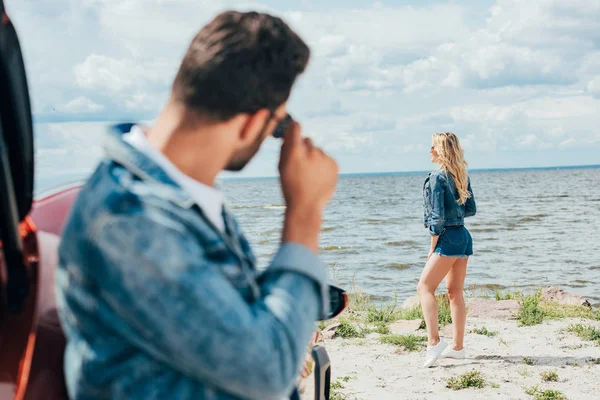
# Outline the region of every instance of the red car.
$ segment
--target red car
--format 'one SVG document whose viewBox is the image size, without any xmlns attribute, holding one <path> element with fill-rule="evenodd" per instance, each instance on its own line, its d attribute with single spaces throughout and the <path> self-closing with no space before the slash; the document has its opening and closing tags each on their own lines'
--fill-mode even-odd
<svg viewBox="0 0 600 400">
<path fill-rule="evenodd" d="M 37 199 L 33 200 L 34 178 L 34 161 L 33 128 L 26 76 L 17 34 L 0 1 L 0 162 L 0 400 L 67 400 L 63 371 L 63 355 L 65 340 L 57 315 L 53 287 L 54 272 L 57 262 L 57 249 L 65 219 L 79 191 L 78 185 L 61 189 Z M 327 354 L 322 346 L 314 346 L 313 353 L 316 362 L 315 379 L 315 400 L 329 399 L 330 365 Z M 344 290 L 331 286 L 331 317 L 340 313 L 347 305 L 348 298 Z"/>
</svg>

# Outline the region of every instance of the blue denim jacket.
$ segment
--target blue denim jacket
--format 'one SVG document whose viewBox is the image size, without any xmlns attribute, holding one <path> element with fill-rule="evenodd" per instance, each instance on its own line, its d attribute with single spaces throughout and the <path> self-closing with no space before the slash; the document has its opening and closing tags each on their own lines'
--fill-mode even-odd
<svg viewBox="0 0 600 400">
<path fill-rule="evenodd" d="M 425 181 L 423 189 L 424 205 L 424 225 L 428 229 L 432 236 L 438 236 L 442 234 L 446 226 L 457 226 L 464 225 L 464 218 L 476 215 L 476 202 L 471 188 L 470 177 L 468 181 L 468 190 L 471 195 L 467 200 L 465 204 L 459 205 L 457 201 L 458 195 L 453 178 L 450 174 L 440 169 L 436 169 L 429 174 Z"/>
<path fill-rule="evenodd" d="M 234 217 L 224 210 L 228 234 L 221 234 L 205 217 L 189 196 L 153 162 L 121 139 L 127 127 L 110 136 L 106 148 L 107 156 L 83 188 L 69 218 L 59 250 L 59 267 L 56 272 L 56 291 L 61 320 L 68 340 L 65 355 L 65 371 L 70 399 L 91 400 L 212 399 L 285 399 L 293 390 L 316 320 L 328 313 L 327 279 L 325 267 L 311 251 L 296 243 L 283 244 L 268 268 L 261 273 L 257 271 L 254 256 Z"/>
</svg>

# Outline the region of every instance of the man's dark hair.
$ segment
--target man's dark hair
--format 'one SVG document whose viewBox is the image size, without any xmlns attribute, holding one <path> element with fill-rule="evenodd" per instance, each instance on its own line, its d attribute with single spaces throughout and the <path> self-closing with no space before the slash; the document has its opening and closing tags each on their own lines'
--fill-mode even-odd
<svg viewBox="0 0 600 400">
<path fill-rule="evenodd" d="M 173 84 L 173 93 L 175 100 L 182 102 L 190 111 L 217 121 L 225 121 L 240 113 L 252 113 L 262 109 L 274 110 L 287 100 L 297 76 L 305 70 L 310 54 L 309 48 L 299 36 L 285 23 L 279 18 L 264 13 L 227 11 L 218 15 L 197 34 L 188 48 Z"/>
</svg>

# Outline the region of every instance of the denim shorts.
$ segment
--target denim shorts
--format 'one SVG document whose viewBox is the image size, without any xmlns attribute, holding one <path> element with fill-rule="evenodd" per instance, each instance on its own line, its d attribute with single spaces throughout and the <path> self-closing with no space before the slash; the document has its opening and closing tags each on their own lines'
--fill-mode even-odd
<svg viewBox="0 0 600 400">
<path fill-rule="evenodd" d="M 473 244 L 471 235 L 467 229 L 463 226 L 450 226 L 445 228 L 444 232 L 440 235 L 434 252 L 441 256 L 465 258 L 473 254 Z"/>
</svg>

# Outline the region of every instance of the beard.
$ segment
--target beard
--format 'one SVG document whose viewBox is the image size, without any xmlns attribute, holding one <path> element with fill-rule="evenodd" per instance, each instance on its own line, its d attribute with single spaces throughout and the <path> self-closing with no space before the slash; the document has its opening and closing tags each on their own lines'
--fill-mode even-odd
<svg viewBox="0 0 600 400">
<path fill-rule="evenodd" d="M 259 135 L 256 141 L 247 147 L 239 150 L 235 153 L 234 153 L 229 162 L 225 168 L 225 170 L 233 172 L 237 172 L 242 171 L 258 152 L 264 139 L 262 135 Z"/>
</svg>

